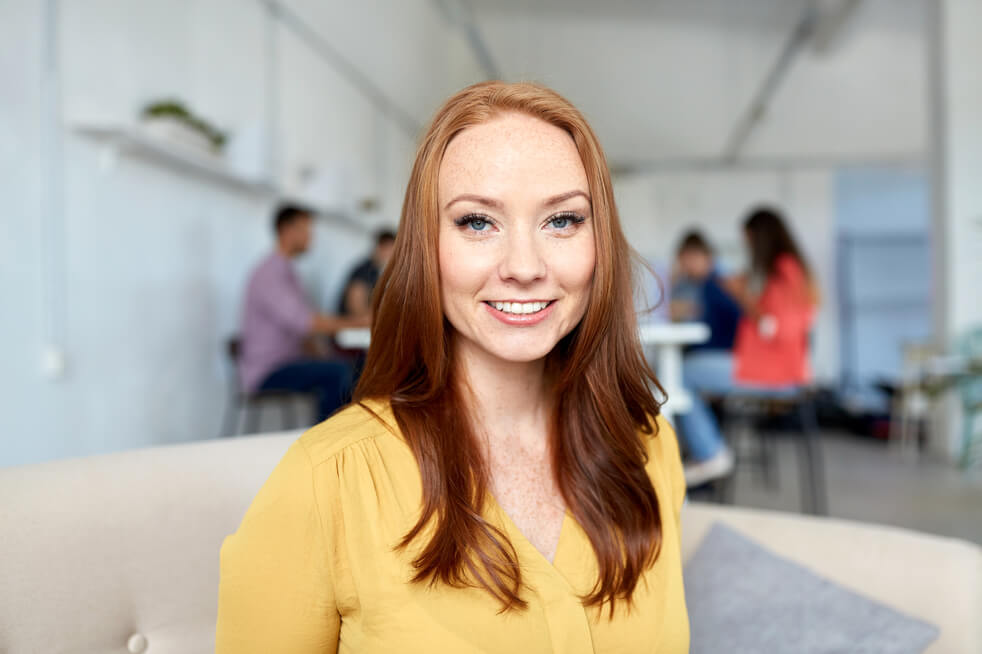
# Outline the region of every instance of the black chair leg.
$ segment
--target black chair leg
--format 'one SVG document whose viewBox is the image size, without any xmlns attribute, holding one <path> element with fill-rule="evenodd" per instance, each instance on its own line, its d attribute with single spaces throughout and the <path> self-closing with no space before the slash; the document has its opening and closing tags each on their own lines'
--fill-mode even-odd
<svg viewBox="0 0 982 654">
<path fill-rule="evenodd" d="M 241 435 L 245 433 L 245 423 L 247 411 L 248 411 L 246 403 L 240 401 L 237 405 L 236 409 L 235 430 L 235 435 Z"/>
<path fill-rule="evenodd" d="M 769 430 L 765 430 L 760 433 L 760 451 L 763 477 L 765 485 L 769 490 L 776 490 L 779 485 L 778 473 L 779 467 L 779 463 L 777 459 L 777 440 L 774 433 Z"/>
<path fill-rule="evenodd" d="M 817 515 L 827 515 L 827 496 L 825 482 L 824 464 L 814 406 L 810 400 L 803 400 L 799 405 L 799 416 L 801 420 L 802 432 L 799 442 L 799 465 L 801 472 L 801 483 L 803 506 L 805 512 Z"/>
<path fill-rule="evenodd" d="M 283 423 L 283 429 L 295 429 L 299 427 L 295 409 L 292 398 L 286 397 L 280 402 L 281 416 Z"/>
<path fill-rule="evenodd" d="M 245 427 L 245 434 L 253 434 L 258 431 L 259 415 L 259 408 L 253 403 L 247 403 L 245 409 L 246 416 Z"/>
<path fill-rule="evenodd" d="M 712 494 L 713 500 L 717 503 L 730 505 L 734 504 L 735 494 L 735 471 L 724 477 L 717 479 L 712 482 Z"/>
<path fill-rule="evenodd" d="M 220 437 L 234 436 L 236 432 L 236 419 L 238 413 L 236 403 L 234 398 L 228 398 L 222 420 Z"/>
</svg>

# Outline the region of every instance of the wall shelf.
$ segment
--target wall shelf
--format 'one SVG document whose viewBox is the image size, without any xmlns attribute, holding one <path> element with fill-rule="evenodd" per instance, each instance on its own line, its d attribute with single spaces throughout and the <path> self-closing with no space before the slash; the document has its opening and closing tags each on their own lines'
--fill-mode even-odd
<svg viewBox="0 0 982 654">
<path fill-rule="evenodd" d="M 89 123 L 72 123 L 71 129 L 81 135 L 105 144 L 109 149 L 103 165 L 110 167 L 118 154 L 124 154 L 140 157 L 157 164 L 166 166 L 195 178 L 217 183 L 249 193 L 268 196 L 279 201 L 293 201 L 314 211 L 318 216 L 358 231 L 367 232 L 371 229 L 345 213 L 335 209 L 321 207 L 285 192 L 270 179 L 249 177 L 234 170 L 219 156 L 197 151 L 193 147 L 165 141 L 144 133 L 139 127 Z"/>
<path fill-rule="evenodd" d="M 115 151 L 145 158 L 154 162 L 165 165 L 196 177 L 204 177 L 211 181 L 230 185 L 242 190 L 263 194 L 276 194 L 276 189 L 271 180 L 250 178 L 235 171 L 217 155 L 213 156 L 203 152 L 196 152 L 193 147 L 167 142 L 144 133 L 139 127 L 77 123 L 72 125 L 73 130 L 87 137 L 104 142 Z"/>
</svg>

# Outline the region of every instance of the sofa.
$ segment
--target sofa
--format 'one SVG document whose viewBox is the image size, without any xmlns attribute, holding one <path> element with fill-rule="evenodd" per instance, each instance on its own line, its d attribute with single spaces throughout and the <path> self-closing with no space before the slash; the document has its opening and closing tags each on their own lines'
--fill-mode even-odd
<svg viewBox="0 0 982 654">
<path fill-rule="evenodd" d="M 257 490 L 299 431 L 154 448 L 81 459 L 0 469 L 0 652 L 15 654 L 115 654 L 119 653 L 192 654 L 213 651 L 218 577 L 218 552 L 224 536 L 234 531 Z M 774 551 L 838 583 L 940 627 L 940 635 L 928 652 L 982 652 L 982 549 L 970 543 L 886 527 L 689 502 L 683 512 L 683 551 L 689 557 L 713 522 L 723 522 Z"/>
</svg>

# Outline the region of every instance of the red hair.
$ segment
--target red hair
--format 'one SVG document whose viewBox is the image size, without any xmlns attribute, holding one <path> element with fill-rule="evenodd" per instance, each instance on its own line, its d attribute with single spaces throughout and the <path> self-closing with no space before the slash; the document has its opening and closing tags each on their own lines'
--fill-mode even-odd
<svg viewBox="0 0 982 654">
<path fill-rule="evenodd" d="M 648 384 L 658 385 L 640 346 L 632 297 L 631 251 L 620 227 L 607 162 L 596 137 L 579 111 L 553 90 L 529 83 L 483 82 L 459 91 L 437 112 L 418 149 L 407 188 L 395 249 L 374 293 L 371 344 L 354 400 L 373 398 L 390 401 L 395 418 L 418 463 L 422 481 L 422 515 L 402 540 L 401 548 L 428 532 L 429 540 L 414 561 L 415 580 L 482 587 L 509 609 L 527 606 L 520 596 L 522 582 L 517 553 L 506 535 L 483 517 L 489 498 L 489 472 L 472 429 L 454 361 L 453 330 L 443 315 L 438 258 L 438 174 L 447 145 L 460 131 L 506 112 L 524 113 L 566 130 L 575 143 L 588 179 L 595 229 L 596 267 L 584 319 L 547 356 L 547 372 L 555 382 L 555 408 L 549 435 L 555 481 L 570 511 L 589 538 L 600 567 L 595 587 L 583 600 L 586 605 L 600 605 L 630 598 L 642 574 L 658 557 L 662 535 L 659 503 L 646 471 L 647 441 L 656 432 L 659 407 Z"/>
</svg>

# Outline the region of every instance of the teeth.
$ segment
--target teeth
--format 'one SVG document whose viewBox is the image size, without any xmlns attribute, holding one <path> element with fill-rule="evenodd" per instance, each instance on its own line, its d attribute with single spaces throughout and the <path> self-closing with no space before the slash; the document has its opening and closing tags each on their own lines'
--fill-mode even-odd
<svg viewBox="0 0 982 654">
<path fill-rule="evenodd" d="M 544 309 L 548 304 L 548 302 L 528 302 L 524 303 L 514 302 L 492 302 L 491 304 L 498 310 L 507 313 L 519 315 L 536 313 Z"/>
</svg>

